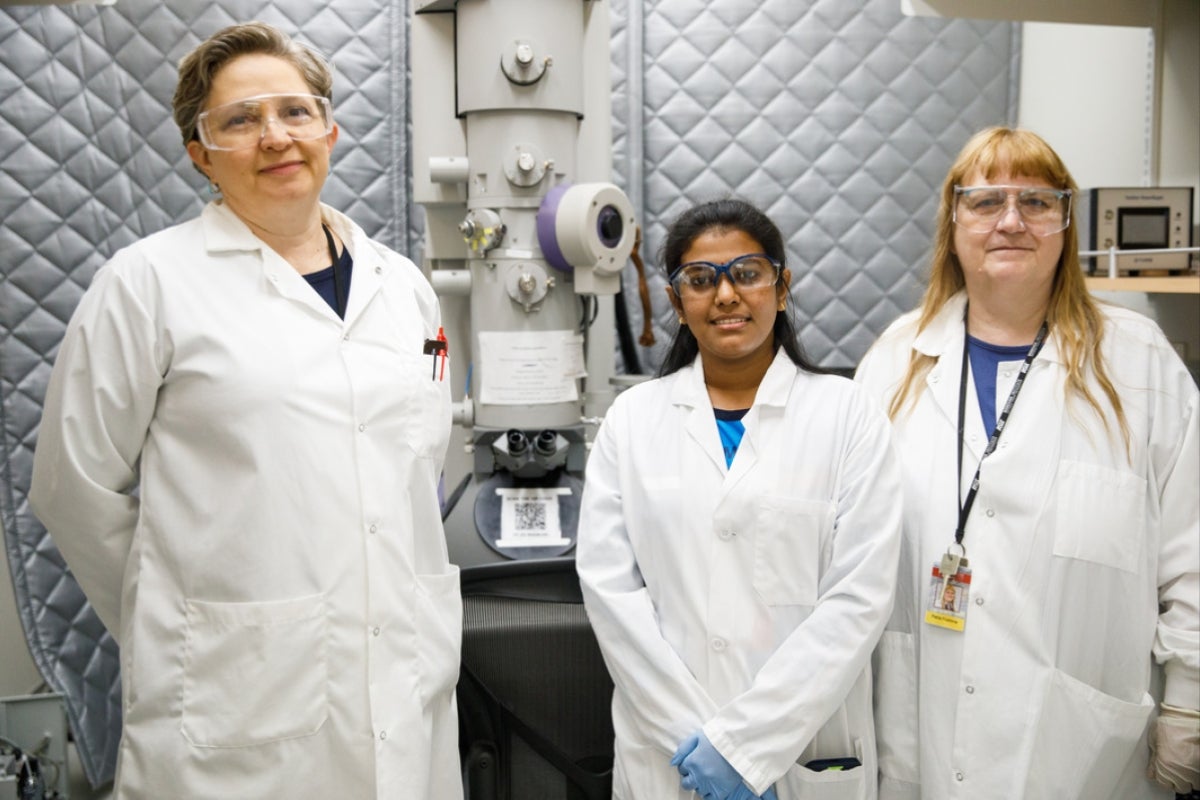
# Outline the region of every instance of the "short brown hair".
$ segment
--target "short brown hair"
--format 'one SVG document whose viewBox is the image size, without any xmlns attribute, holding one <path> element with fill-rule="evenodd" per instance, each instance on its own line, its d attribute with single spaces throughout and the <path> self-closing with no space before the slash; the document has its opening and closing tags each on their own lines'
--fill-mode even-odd
<svg viewBox="0 0 1200 800">
<path fill-rule="evenodd" d="M 196 47 L 180 61 L 178 81 L 173 99 L 173 115 L 185 144 L 198 139 L 197 121 L 211 90 L 214 78 L 221 68 L 240 55 L 260 54 L 278 57 L 294 65 L 301 74 L 313 94 L 332 99 L 332 73 L 326 61 L 315 51 L 295 41 L 285 33 L 266 23 L 256 21 L 227 27 L 217 32 Z"/>
</svg>

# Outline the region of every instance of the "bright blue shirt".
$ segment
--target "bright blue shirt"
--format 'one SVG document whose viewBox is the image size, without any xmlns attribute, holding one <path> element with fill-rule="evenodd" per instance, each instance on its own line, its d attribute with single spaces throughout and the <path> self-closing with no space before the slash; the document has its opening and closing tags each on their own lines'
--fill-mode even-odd
<svg viewBox="0 0 1200 800">
<path fill-rule="evenodd" d="M 743 437 L 745 429 L 742 420 L 748 409 L 732 410 L 714 409 L 719 434 L 728 469 L 731 464 Z"/>
<path fill-rule="evenodd" d="M 1003 362 L 1020 361 L 1025 359 L 1033 345 L 1001 346 L 988 343 L 967 335 L 968 353 L 981 413 L 985 430 L 989 437 L 994 430 L 996 422 L 996 389 L 998 365 Z"/>
</svg>

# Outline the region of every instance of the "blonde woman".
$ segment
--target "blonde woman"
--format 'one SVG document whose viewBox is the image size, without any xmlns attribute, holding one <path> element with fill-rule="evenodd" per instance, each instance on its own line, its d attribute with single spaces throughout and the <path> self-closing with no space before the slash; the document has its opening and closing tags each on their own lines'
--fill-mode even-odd
<svg viewBox="0 0 1200 800">
<path fill-rule="evenodd" d="M 961 152 L 943 184 L 931 279 L 922 307 L 894 322 L 863 360 L 857 378 L 889 408 L 905 476 L 905 538 L 896 611 L 877 652 L 877 728 L 880 741 L 881 797 L 994 799 L 1030 798 L 1147 799 L 1196 788 L 1200 694 L 1200 571 L 1198 388 L 1157 326 L 1140 315 L 1092 300 L 1083 284 L 1073 213 L 1077 189 L 1064 164 L 1046 142 L 1028 131 L 994 128 L 975 135 Z M 960 599 L 957 616 L 934 609 L 939 587 L 954 586 Z M 1151 698 L 1156 662 L 1165 669 L 1165 694 Z"/>
</svg>

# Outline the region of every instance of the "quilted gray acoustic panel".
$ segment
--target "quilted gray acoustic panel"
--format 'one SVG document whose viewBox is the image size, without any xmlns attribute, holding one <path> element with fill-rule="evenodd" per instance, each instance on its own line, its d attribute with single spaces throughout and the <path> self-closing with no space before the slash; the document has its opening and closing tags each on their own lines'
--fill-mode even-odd
<svg viewBox="0 0 1200 800">
<path fill-rule="evenodd" d="M 615 173 L 634 201 L 644 228 L 644 254 L 650 277 L 656 347 L 642 353 L 643 371 L 653 371 L 661 362 L 675 319 L 664 294 L 665 279 L 654 256 L 671 218 L 698 201 L 731 194 L 751 201 L 770 213 L 787 240 L 797 318 L 808 353 L 824 366 L 852 368 L 887 324 L 918 301 L 934 226 L 938 188 L 955 154 L 971 134 L 987 125 L 1015 123 L 1020 26 L 1004 23 L 903 17 L 898 0 L 847 3 L 840 0 L 669 0 L 643 5 L 616 0 L 614 9 Z M 627 291 L 632 329 L 639 332 L 644 317 Z M 635 284 L 631 268 L 623 276 L 627 289 Z"/>
<path fill-rule="evenodd" d="M 0 283 L 0 422 L 3 426 L 3 482 L 0 509 L 20 613 L 34 660 L 48 684 L 67 695 L 69 716 L 87 777 L 95 785 L 112 778 L 121 721 L 117 646 L 91 611 L 72 576 L 26 503 L 34 439 L 49 369 L 67 320 L 98 266 L 122 245 L 198 213 L 208 196 L 205 182 L 189 163 L 169 111 L 178 60 L 203 37 L 232 22 L 260 19 L 276 24 L 327 55 L 335 67 L 335 115 L 341 130 L 323 199 L 347 212 L 371 234 L 400 251 L 414 252 L 421 232 L 410 198 L 407 152 L 407 10 L 404 2 L 365 0 L 260 2 L 232 0 L 218 2 L 121 0 L 111 7 L 9 8 L 0 11 Z"/>
</svg>

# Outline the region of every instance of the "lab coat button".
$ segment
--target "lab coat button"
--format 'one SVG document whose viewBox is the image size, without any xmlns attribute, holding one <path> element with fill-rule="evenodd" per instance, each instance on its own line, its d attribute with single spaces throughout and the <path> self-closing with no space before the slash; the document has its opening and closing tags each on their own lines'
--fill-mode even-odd
<svg viewBox="0 0 1200 800">
<path fill-rule="evenodd" d="M 349 341 L 350 337 L 349 333 L 345 333 L 343 336 L 343 341 Z"/>
<path fill-rule="evenodd" d="M 734 537 L 734 533 L 727 529 L 723 529 L 718 533 L 718 537 L 722 540 L 727 541 Z"/>
<path fill-rule="evenodd" d="M 716 637 L 711 640 L 711 645 L 714 651 L 719 652 L 723 652 L 726 648 L 727 644 L 725 640 L 719 637 Z"/>
<path fill-rule="evenodd" d="M 375 266 L 374 270 L 376 274 L 382 274 L 382 270 L 383 271 L 381 266 Z"/>
<path fill-rule="evenodd" d="M 374 535 L 377 531 L 377 525 L 373 524 L 369 526 L 369 532 Z"/>
<path fill-rule="evenodd" d="M 968 694 L 974 694 L 975 690 L 975 688 L 971 685 L 967 685 L 965 688 L 965 692 Z"/>
<path fill-rule="evenodd" d="M 990 517 L 994 517 L 995 513 L 994 509 L 990 508 L 989 507 L 986 511 L 986 516 Z"/>
<path fill-rule="evenodd" d="M 980 605 L 980 606 L 984 604 L 984 598 L 980 597 L 976 597 L 975 601 L 976 605 Z"/>
<path fill-rule="evenodd" d="M 365 424 L 359 424 L 357 429 L 361 432 L 365 431 Z"/>
<path fill-rule="evenodd" d="M 387 732 L 385 731 L 381 731 L 379 735 L 380 740 L 386 740 L 387 738 Z"/>
<path fill-rule="evenodd" d="M 960 782 L 964 780 L 964 776 L 962 772 L 956 772 L 955 775 L 955 779 Z"/>
<path fill-rule="evenodd" d="M 379 626 L 375 626 L 372 630 L 372 635 L 375 636 L 379 636 L 381 631 L 380 627 Z"/>
</svg>

